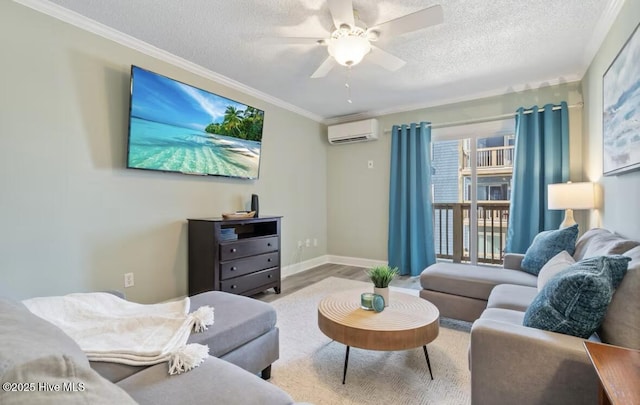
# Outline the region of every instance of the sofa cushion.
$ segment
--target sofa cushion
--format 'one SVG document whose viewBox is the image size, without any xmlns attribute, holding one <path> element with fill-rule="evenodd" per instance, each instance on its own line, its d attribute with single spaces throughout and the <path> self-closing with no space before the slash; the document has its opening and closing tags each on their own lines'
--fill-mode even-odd
<svg viewBox="0 0 640 405">
<path fill-rule="evenodd" d="M 289 404 L 293 402 L 290 396 L 277 387 L 246 371 L 230 363 L 210 356 L 199 367 L 178 375 L 169 375 L 167 364 L 157 364 L 119 382 L 118 386 L 126 390 L 138 403 L 154 405 L 162 403 L 167 404 L 253 404 L 257 405 L 268 404 Z"/>
<path fill-rule="evenodd" d="M 555 256 L 550 259 L 541 269 L 538 275 L 537 286 L 538 291 L 541 291 L 545 284 L 558 273 L 573 265 L 575 261 L 571 255 L 566 251 L 562 251 Z"/>
<path fill-rule="evenodd" d="M 576 261 L 595 256 L 623 254 L 633 248 L 640 245 L 640 242 L 626 239 L 605 229 L 599 228 L 594 228 L 585 232 L 581 237 L 576 244 L 575 252 L 573 255 Z"/>
<path fill-rule="evenodd" d="M 487 304 L 487 308 L 497 308 L 508 309 L 525 312 L 538 293 L 537 287 L 523 286 L 508 284 L 502 284 L 495 287 L 490 294 Z"/>
<path fill-rule="evenodd" d="M 2 347 L 0 347 L 0 378 L 2 382 L 33 383 L 28 392 L 0 391 L 0 403 L 4 404 L 43 403 L 88 404 L 131 404 L 135 403 L 124 391 L 103 378 L 89 367 L 88 360 L 78 345 L 61 330 L 52 324 L 32 314 L 22 303 L 0 298 L 0 336 L 2 336 Z M 39 383 L 46 384 L 49 390 L 40 388 Z M 59 392 L 54 388 L 59 386 Z"/>
<path fill-rule="evenodd" d="M 602 256 L 585 259 L 571 266 L 567 269 L 559 273 L 548 282 L 530 305 L 525 314 L 523 325 L 584 338 L 587 338 L 595 332 L 602 322 L 614 292 L 624 277 L 630 257 L 619 256 Z"/>
<path fill-rule="evenodd" d="M 496 308 L 487 308 L 481 315 L 480 319 L 494 321 L 516 326 L 521 326 L 523 323 L 525 312 L 510 309 Z M 540 338 L 545 338 L 544 334 L 548 332 L 535 328 L 535 332 L 541 332 L 539 333 L 534 333 L 528 332 L 528 336 L 531 337 L 536 336 Z M 598 334 L 594 333 L 587 339 L 596 342 L 601 342 Z M 573 345 L 574 344 L 569 342 L 572 340 L 563 340 L 569 345 Z M 561 342 L 555 339 L 554 339 L 554 344 Z M 568 339 L 574 339 L 573 337 Z"/>
<path fill-rule="evenodd" d="M 187 343 L 198 343 L 208 345 L 210 355 L 220 357 L 266 333 L 274 328 L 277 320 L 275 309 L 270 304 L 251 298 L 219 291 L 210 291 L 190 297 L 192 310 L 205 305 L 213 306 L 215 311 L 215 322 L 205 331 L 198 333 L 191 333 Z"/>
<path fill-rule="evenodd" d="M 521 264 L 522 269 L 530 274 L 537 275 L 546 262 L 562 251 L 567 251 L 570 255 L 574 254 L 578 232 L 578 224 L 563 229 L 544 231 L 539 233 L 533 240 L 531 245 L 527 250 Z"/>
<path fill-rule="evenodd" d="M 105 362 L 89 361 L 91 368 L 100 374 L 101 376 L 114 383 L 132 375 L 148 367 L 149 366 L 134 366 L 125 364 L 109 362 Z"/>
<path fill-rule="evenodd" d="M 514 325 L 522 325 L 525 313 L 524 312 L 511 309 L 499 308 L 488 308 L 481 315 L 480 319 L 485 319 L 502 322 Z"/>
<path fill-rule="evenodd" d="M 611 344 L 630 348 L 640 350 L 640 245 L 630 250 L 624 252 L 624 256 L 629 257 L 631 260 L 628 265 L 627 273 L 615 292 L 607 311 L 599 333 L 603 342 Z"/>
<path fill-rule="evenodd" d="M 479 266 L 457 263 L 439 262 L 430 266 L 421 273 L 420 280 L 423 289 L 483 300 L 487 300 L 493 288 L 500 284 L 513 284 L 531 286 L 536 287 L 537 277 L 519 270 L 514 270 L 485 266 Z"/>
</svg>

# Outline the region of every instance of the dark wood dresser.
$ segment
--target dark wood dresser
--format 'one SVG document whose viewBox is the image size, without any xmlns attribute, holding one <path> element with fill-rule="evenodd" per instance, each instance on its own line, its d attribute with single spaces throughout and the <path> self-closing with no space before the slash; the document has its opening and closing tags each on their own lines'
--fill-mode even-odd
<svg viewBox="0 0 640 405">
<path fill-rule="evenodd" d="M 279 294 L 281 290 L 281 257 L 280 248 L 281 216 L 266 216 L 257 218 L 237 219 L 207 218 L 203 219 L 188 219 L 188 287 L 189 295 L 194 295 L 205 291 L 218 290 L 241 295 L 251 295 L 272 288 Z"/>
</svg>

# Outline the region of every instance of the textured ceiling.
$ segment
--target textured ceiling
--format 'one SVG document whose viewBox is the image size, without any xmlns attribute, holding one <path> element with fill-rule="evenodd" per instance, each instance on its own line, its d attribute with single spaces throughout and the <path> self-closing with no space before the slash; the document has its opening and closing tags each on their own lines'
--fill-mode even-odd
<svg viewBox="0 0 640 405">
<path fill-rule="evenodd" d="M 394 0 L 382 1 L 352 0 L 360 19 L 370 26 L 437 4 L 443 7 L 445 23 L 379 42 L 375 45 L 408 62 L 397 72 L 390 72 L 366 60 L 351 69 L 350 76 L 353 103 L 347 103 L 347 69 L 339 65 L 323 78 L 308 78 L 327 56 L 327 48 L 316 45 L 296 45 L 280 43 L 276 38 L 284 36 L 327 37 L 333 23 L 325 0 L 188 0 L 49 0 L 53 3 L 245 85 L 307 112 L 311 116 L 326 122 L 336 117 L 385 113 L 441 104 L 580 79 L 613 19 L 605 20 L 617 0 L 539 0 L 534 2 L 513 0 Z"/>
</svg>

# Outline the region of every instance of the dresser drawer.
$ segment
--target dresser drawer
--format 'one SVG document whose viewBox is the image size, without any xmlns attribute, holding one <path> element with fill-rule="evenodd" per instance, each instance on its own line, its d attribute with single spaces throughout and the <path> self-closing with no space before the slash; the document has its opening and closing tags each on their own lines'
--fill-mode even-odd
<svg viewBox="0 0 640 405">
<path fill-rule="evenodd" d="M 220 270 L 221 280 L 237 277 L 257 271 L 275 267 L 279 265 L 279 252 L 272 252 L 270 253 L 244 258 L 222 263 L 220 265 Z"/>
<path fill-rule="evenodd" d="M 219 247 L 220 249 L 220 260 L 223 261 L 231 260 L 243 257 L 256 255 L 279 250 L 278 237 L 274 236 L 274 237 L 253 238 L 250 240 L 240 240 L 232 242 L 220 243 Z"/>
<path fill-rule="evenodd" d="M 221 281 L 220 284 L 220 290 L 226 292 L 237 294 L 243 294 L 243 293 L 277 281 L 279 277 L 279 267 L 274 269 L 266 270 L 235 278 Z"/>
</svg>

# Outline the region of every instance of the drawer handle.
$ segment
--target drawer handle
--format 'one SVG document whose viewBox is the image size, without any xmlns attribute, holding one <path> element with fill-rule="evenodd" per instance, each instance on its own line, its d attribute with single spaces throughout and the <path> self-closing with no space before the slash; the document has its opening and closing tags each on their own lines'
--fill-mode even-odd
<svg viewBox="0 0 640 405">
<path fill-rule="evenodd" d="M 270 274 L 269 273 L 268 278 L 272 278 L 272 276 L 274 275 Z"/>
<path fill-rule="evenodd" d="M 237 287 L 237 285 L 231 285 L 231 289 L 236 289 Z"/>
<path fill-rule="evenodd" d="M 272 246 L 271 243 L 267 243 L 268 248 L 269 247 Z"/>
<path fill-rule="evenodd" d="M 238 251 L 237 250 L 236 248 L 232 248 L 230 251 L 232 252 L 230 253 L 234 253 Z"/>
<path fill-rule="evenodd" d="M 237 270 L 237 269 L 234 265 L 233 268 L 232 266 L 230 270 L 233 271 Z"/>
<path fill-rule="evenodd" d="M 272 258 L 268 258 L 267 261 L 270 262 L 272 261 Z"/>
</svg>

